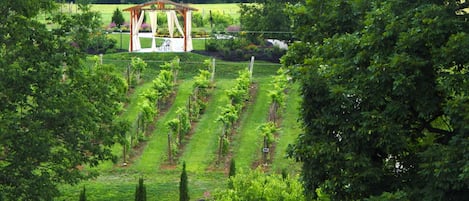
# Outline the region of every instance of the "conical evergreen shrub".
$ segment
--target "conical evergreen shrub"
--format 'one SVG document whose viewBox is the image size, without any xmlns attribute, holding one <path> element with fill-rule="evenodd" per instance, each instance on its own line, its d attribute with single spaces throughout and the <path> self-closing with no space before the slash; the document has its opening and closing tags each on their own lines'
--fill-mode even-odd
<svg viewBox="0 0 469 201">
<path fill-rule="evenodd" d="M 79 201 L 86 201 L 87 200 L 86 195 L 86 189 L 84 185 L 83 188 L 81 192 L 80 193 Z"/>
<path fill-rule="evenodd" d="M 181 174 L 179 190 L 180 196 L 180 201 L 189 201 L 190 197 L 189 199 L 188 181 L 186 170 L 186 165 L 184 161 L 183 164 L 183 169 Z"/>
<path fill-rule="evenodd" d="M 146 187 L 145 187 L 143 178 L 139 178 L 139 183 L 136 188 L 135 197 L 135 201 L 146 201 Z"/>
<path fill-rule="evenodd" d="M 232 177 L 236 175 L 236 168 L 235 161 L 233 158 L 230 162 L 229 173 L 229 177 Z"/>
</svg>

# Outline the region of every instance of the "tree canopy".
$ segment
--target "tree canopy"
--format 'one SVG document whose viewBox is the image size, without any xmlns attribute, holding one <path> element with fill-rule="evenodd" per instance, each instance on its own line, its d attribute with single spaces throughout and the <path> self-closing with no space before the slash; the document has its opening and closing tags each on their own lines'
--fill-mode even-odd
<svg viewBox="0 0 469 201">
<path fill-rule="evenodd" d="M 289 155 L 303 163 L 302 175 L 307 195 L 316 198 L 318 190 L 329 195 L 334 200 L 462 200 L 469 197 L 469 126 L 469 52 L 468 15 L 461 9 L 469 6 L 459 1 L 407 1 L 403 0 L 385 1 L 324 1 L 312 0 L 291 6 L 289 10 L 294 22 L 295 35 L 302 41 L 292 45 L 282 62 L 290 68 L 294 79 L 300 83 L 303 99 L 301 111 L 304 132 L 290 148 Z"/>
<path fill-rule="evenodd" d="M 116 121 L 115 117 L 122 108 L 120 102 L 124 97 L 126 89 L 125 83 L 111 66 L 97 64 L 91 68 L 83 66 L 84 53 L 74 44 L 76 37 L 70 36 L 63 30 L 70 30 L 74 26 L 83 26 L 74 23 L 73 18 L 60 18 L 68 19 L 57 24 L 57 28 L 52 32 L 34 18 L 40 12 L 51 12 L 55 7 L 53 0 L 26 0 L 19 2 L 12 0 L 5 0 L 0 2 L 1 21 L 0 30 L 0 116 L 0 194 L 8 200 L 49 200 L 58 195 L 57 185 L 62 183 L 75 184 L 80 180 L 95 176 L 93 172 L 85 172 L 80 170 L 82 166 L 96 166 L 100 161 L 114 159 L 110 148 L 121 134 L 126 131 L 125 124 Z M 82 16 L 88 16 L 85 11 Z M 87 19 L 76 16 L 82 20 Z"/>
<path fill-rule="evenodd" d="M 261 39 L 268 38 L 274 38 L 278 39 L 287 40 L 291 38 L 291 34 L 289 34 L 291 25 L 291 21 L 287 14 L 284 10 L 286 3 L 282 1 L 274 0 L 264 0 L 254 4 L 240 4 L 240 22 L 242 31 L 250 31 L 254 33 L 248 33 L 247 38 L 252 42 L 259 43 Z"/>
</svg>

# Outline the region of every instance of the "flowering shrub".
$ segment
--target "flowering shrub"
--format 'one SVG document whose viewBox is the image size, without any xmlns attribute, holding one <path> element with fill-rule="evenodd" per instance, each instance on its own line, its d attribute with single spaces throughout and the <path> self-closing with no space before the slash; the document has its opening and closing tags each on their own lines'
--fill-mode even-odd
<svg viewBox="0 0 469 201">
<path fill-rule="evenodd" d="M 122 26 L 127 29 L 130 29 L 130 23 L 128 22 L 124 22 Z"/>
<path fill-rule="evenodd" d="M 141 30 L 144 31 L 149 31 L 150 29 L 150 25 L 146 23 L 143 23 L 141 26 Z"/>
<path fill-rule="evenodd" d="M 227 27 L 226 30 L 228 32 L 239 32 L 240 30 L 240 26 L 236 25 L 231 25 Z"/>
<path fill-rule="evenodd" d="M 116 27 L 116 23 L 115 22 L 111 22 L 108 27 L 110 29 L 114 29 Z"/>
</svg>

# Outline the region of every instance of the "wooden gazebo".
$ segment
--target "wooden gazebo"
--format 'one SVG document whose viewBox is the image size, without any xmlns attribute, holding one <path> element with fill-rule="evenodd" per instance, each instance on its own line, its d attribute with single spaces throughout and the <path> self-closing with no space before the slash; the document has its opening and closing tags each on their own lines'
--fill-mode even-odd
<svg viewBox="0 0 469 201">
<path fill-rule="evenodd" d="M 175 24 L 183 37 L 184 44 L 183 47 L 184 52 L 192 50 L 192 40 L 191 36 L 192 22 L 192 11 L 197 11 L 197 9 L 188 6 L 187 4 L 177 3 L 167 0 L 158 0 L 137 5 L 122 10 L 130 12 L 130 33 L 129 52 L 137 51 L 141 50 L 140 41 L 138 34 L 143 21 L 143 16 L 146 10 L 150 13 L 150 18 L 151 22 L 150 26 L 152 31 L 152 51 L 156 51 L 155 42 L 155 37 L 157 26 L 157 18 L 156 11 L 163 11 L 167 13 L 168 27 L 170 34 L 170 38 L 173 38 L 174 26 Z M 180 26 L 176 16 L 176 12 L 182 15 L 184 23 L 182 29 Z"/>
</svg>

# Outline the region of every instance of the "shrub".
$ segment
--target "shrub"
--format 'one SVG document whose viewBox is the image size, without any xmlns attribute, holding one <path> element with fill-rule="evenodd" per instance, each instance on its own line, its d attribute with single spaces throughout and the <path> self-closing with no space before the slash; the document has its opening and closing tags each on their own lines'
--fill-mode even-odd
<svg viewBox="0 0 469 201">
<path fill-rule="evenodd" d="M 180 179 L 179 192 L 180 193 L 179 200 L 182 201 L 189 201 L 190 197 L 189 196 L 188 181 L 186 169 L 186 164 L 187 163 L 183 162 L 183 167 Z"/>
<path fill-rule="evenodd" d="M 219 46 L 217 40 L 215 39 L 210 39 L 208 40 L 207 40 L 205 48 L 206 48 L 206 51 L 213 52 L 215 52 L 219 50 Z"/>
<path fill-rule="evenodd" d="M 124 18 L 122 12 L 118 9 L 120 8 L 116 8 L 116 9 L 113 13 L 112 17 L 111 22 L 115 23 L 115 27 L 116 25 L 119 29 L 124 23 Z"/>
<path fill-rule="evenodd" d="M 233 159 L 231 159 L 230 164 L 229 173 L 229 177 L 232 177 L 236 175 L 236 169 L 235 160 Z"/>
<path fill-rule="evenodd" d="M 226 28 L 227 27 L 232 24 L 236 24 L 233 22 L 235 22 L 234 18 L 229 15 L 223 15 L 222 13 L 218 12 L 212 12 L 211 16 L 213 21 L 214 29 L 213 31 L 224 31 Z M 210 24 L 210 17 L 208 14 L 204 20 L 208 24 Z"/>
<path fill-rule="evenodd" d="M 226 30 L 228 32 L 239 32 L 240 30 L 240 26 L 238 25 L 231 25 L 227 27 Z"/>
<path fill-rule="evenodd" d="M 150 25 L 146 23 L 142 23 L 141 28 L 142 31 L 149 31 L 150 29 Z"/>
<path fill-rule="evenodd" d="M 114 48 L 117 42 L 115 39 L 111 38 L 108 37 L 107 34 L 104 34 L 100 32 L 90 36 L 89 41 L 88 47 L 87 49 L 87 53 L 92 54 L 103 54 L 107 52 L 109 50 Z"/>
<path fill-rule="evenodd" d="M 143 178 L 140 178 L 139 181 L 139 183 L 136 188 L 135 195 L 135 201 L 146 201 L 146 187 L 145 187 Z"/>
<path fill-rule="evenodd" d="M 86 195 L 86 190 L 84 185 L 82 191 L 80 191 L 80 194 L 79 201 L 86 201 L 87 200 Z M 3 200 L 1 198 L 1 194 L 0 196 L 0 200 Z"/>
<path fill-rule="evenodd" d="M 217 190 L 214 196 L 214 200 L 222 200 L 226 201 L 237 200 L 277 200 L 292 201 L 305 200 L 303 192 L 304 190 L 298 178 L 294 178 L 288 177 L 284 179 L 278 174 L 266 174 L 259 169 L 254 170 L 256 171 L 241 172 L 234 177 L 230 177 L 228 185 L 232 185 L 230 189 Z"/>
<path fill-rule="evenodd" d="M 204 22 L 203 17 L 201 14 L 196 12 L 197 13 L 193 13 L 192 18 L 192 22 L 194 25 L 194 27 L 202 27 L 204 26 Z"/>
<path fill-rule="evenodd" d="M 112 22 L 111 22 L 108 27 L 108 30 L 112 30 L 117 26 L 116 23 Z"/>
</svg>

